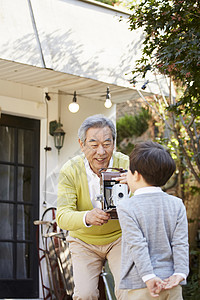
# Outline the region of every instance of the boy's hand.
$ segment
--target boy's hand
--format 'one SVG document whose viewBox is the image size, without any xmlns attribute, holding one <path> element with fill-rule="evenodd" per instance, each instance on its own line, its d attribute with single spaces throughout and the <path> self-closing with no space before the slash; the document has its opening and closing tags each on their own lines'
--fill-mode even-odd
<svg viewBox="0 0 200 300">
<path fill-rule="evenodd" d="M 123 184 L 127 184 L 127 172 L 123 173 L 122 174 L 121 172 L 120 177 L 115 177 L 115 180 L 118 181 L 119 181 L 119 183 Z"/>
<path fill-rule="evenodd" d="M 158 297 L 160 292 L 164 287 L 167 284 L 158 277 L 155 277 L 145 282 L 149 291 L 150 295 L 153 297 Z"/>
<path fill-rule="evenodd" d="M 171 277 L 165 279 L 164 281 L 166 284 L 164 288 L 165 289 L 170 289 L 176 286 L 183 280 L 185 279 L 180 275 L 174 275 L 170 276 Z"/>
</svg>

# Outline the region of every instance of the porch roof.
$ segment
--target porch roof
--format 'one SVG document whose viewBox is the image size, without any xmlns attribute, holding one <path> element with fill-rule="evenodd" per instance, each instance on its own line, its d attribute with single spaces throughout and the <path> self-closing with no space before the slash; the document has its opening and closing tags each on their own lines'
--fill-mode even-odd
<svg viewBox="0 0 200 300">
<path fill-rule="evenodd" d="M 6 80 L 43 88 L 45 87 L 58 89 L 62 93 L 72 94 L 76 90 L 77 94 L 96 100 L 104 100 L 107 88 L 109 85 L 113 103 L 117 103 L 128 100 L 135 100 L 140 97 L 136 89 L 140 90 L 146 79 L 139 80 L 135 88 L 130 85 L 131 71 L 135 62 L 140 56 L 143 37 L 143 30 L 129 31 L 127 22 L 128 18 L 127 13 L 120 12 L 105 5 L 100 5 L 93 1 L 62 0 L 42 1 L 38 0 L 30 1 L 23 0 L 18 3 L 11 0 L 2 0 L 0 20 L 1 29 L 0 50 L 0 78 Z M 141 93 L 161 94 L 169 95 L 168 83 L 166 78 L 161 77 L 155 78 L 154 74 L 149 73 L 147 88 Z"/>
<path fill-rule="evenodd" d="M 123 102 L 129 100 L 136 100 L 140 97 L 137 90 L 131 87 L 127 88 L 119 85 L 110 84 L 96 80 L 74 75 L 61 72 L 49 69 L 42 68 L 6 60 L 0 59 L 0 79 L 35 87 L 42 88 L 46 88 L 58 90 L 58 93 L 66 95 L 73 95 L 74 91 L 76 91 L 78 96 L 85 97 L 93 100 L 105 102 L 106 90 L 109 85 L 112 101 L 115 104 Z M 146 95 L 151 95 L 147 93 L 143 93 Z"/>
</svg>

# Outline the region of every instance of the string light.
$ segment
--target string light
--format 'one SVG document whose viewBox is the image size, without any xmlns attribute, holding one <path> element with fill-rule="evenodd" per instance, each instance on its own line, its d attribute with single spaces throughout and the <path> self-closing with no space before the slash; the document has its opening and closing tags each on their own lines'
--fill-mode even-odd
<svg viewBox="0 0 200 300">
<path fill-rule="evenodd" d="M 111 97 L 109 89 L 109 86 L 107 89 L 106 100 L 104 104 L 104 105 L 106 108 L 110 108 L 112 105 L 111 98 L 110 100 Z"/>
<path fill-rule="evenodd" d="M 70 112 L 74 113 L 78 112 L 79 108 L 79 104 L 77 103 L 76 92 L 75 90 L 74 92 L 73 101 L 70 103 L 68 107 Z"/>
</svg>

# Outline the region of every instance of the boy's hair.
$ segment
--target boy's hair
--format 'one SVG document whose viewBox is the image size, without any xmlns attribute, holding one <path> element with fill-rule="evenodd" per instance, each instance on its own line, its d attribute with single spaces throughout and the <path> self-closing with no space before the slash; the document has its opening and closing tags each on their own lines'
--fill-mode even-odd
<svg viewBox="0 0 200 300">
<path fill-rule="evenodd" d="M 132 174 L 136 171 L 142 175 L 144 179 L 149 185 L 156 186 L 163 186 L 168 180 L 172 175 L 176 168 L 175 163 L 170 154 L 164 147 L 157 143 L 150 141 L 140 143 L 136 144 L 130 156 L 130 170 Z"/>
</svg>

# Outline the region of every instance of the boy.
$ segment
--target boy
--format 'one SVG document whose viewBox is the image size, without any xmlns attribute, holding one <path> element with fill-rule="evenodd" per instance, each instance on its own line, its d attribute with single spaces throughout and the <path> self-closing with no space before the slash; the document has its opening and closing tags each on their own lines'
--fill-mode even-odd
<svg viewBox="0 0 200 300">
<path fill-rule="evenodd" d="M 186 211 L 181 199 L 163 192 L 160 187 L 164 185 L 172 175 L 175 170 L 175 164 L 169 153 L 160 145 L 151 141 L 147 141 L 136 145 L 130 156 L 130 168 L 127 175 L 127 180 L 129 188 L 134 196 L 128 199 L 121 201 L 117 207 L 119 219 L 122 230 L 122 249 L 121 276 L 120 289 L 128 289 L 129 299 L 140 300 L 152 299 L 155 297 L 160 300 L 182 300 L 182 290 L 179 283 L 184 284 L 189 271 L 188 230 Z"/>
</svg>

